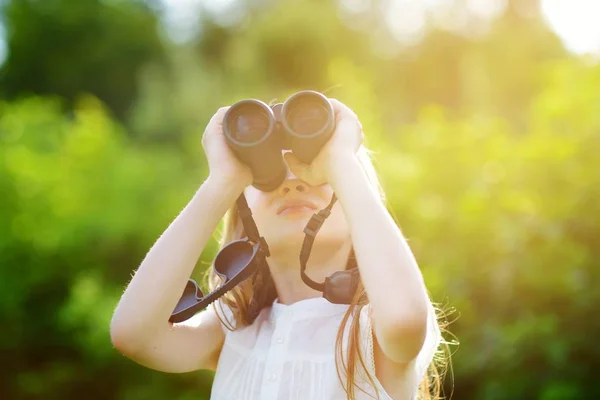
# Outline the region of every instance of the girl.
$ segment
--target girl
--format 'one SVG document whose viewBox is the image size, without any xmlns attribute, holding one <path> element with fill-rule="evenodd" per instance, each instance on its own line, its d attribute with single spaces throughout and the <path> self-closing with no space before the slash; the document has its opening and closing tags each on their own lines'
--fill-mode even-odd
<svg viewBox="0 0 600 400">
<path fill-rule="evenodd" d="M 186 372 L 204 368 L 216 371 L 210 399 L 241 399 L 433 399 L 439 396 L 439 378 L 432 360 L 441 342 L 440 328 L 418 266 L 403 236 L 386 209 L 376 174 L 364 146 L 362 128 L 357 116 L 341 102 L 331 99 L 335 111 L 336 131 L 310 165 L 303 164 L 290 152 L 283 151 L 289 170 L 286 180 L 274 192 L 263 192 L 253 188 L 251 170 L 235 158 L 226 143 L 222 131 L 222 121 L 227 107 L 219 109 L 207 126 L 202 141 L 209 165 L 209 175 L 189 203 L 152 247 L 126 289 L 113 315 L 111 333 L 113 344 L 120 352 L 142 365 L 165 372 Z M 269 245 L 268 270 L 257 280 L 248 279 L 186 322 L 173 324 L 168 321 L 203 249 L 221 218 L 225 215 L 225 227 L 221 246 L 244 236 L 234 202 L 243 191 L 261 234 Z M 301 280 L 298 261 L 306 224 L 313 214 L 328 205 L 333 193 L 339 198 L 316 237 L 307 266 L 307 274 L 318 283 L 337 271 L 358 265 L 361 279 L 351 304 L 333 304 Z M 221 283 L 211 267 L 207 277 L 212 291 Z M 262 299 L 257 310 L 249 300 Z"/>
</svg>

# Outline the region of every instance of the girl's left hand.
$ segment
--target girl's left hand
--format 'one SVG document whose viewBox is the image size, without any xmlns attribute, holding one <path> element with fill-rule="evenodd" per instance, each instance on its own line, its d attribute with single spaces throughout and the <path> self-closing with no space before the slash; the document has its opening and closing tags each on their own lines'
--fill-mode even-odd
<svg viewBox="0 0 600 400">
<path fill-rule="evenodd" d="M 310 165 L 302 162 L 291 152 L 284 153 L 284 157 L 292 173 L 298 178 L 313 186 L 317 186 L 330 182 L 332 167 L 339 161 L 349 157 L 354 157 L 362 144 L 364 139 L 364 135 L 361 124 L 357 116 L 351 109 L 336 99 L 329 99 L 333 106 L 335 115 L 336 127 L 332 137 L 327 141 Z"/>
</svg>

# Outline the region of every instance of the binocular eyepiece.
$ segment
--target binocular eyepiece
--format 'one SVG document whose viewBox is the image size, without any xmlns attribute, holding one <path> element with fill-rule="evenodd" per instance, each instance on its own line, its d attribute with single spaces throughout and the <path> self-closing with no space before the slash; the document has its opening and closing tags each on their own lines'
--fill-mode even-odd
<svg viewBox="0 0 600 400">
<path fill-rule="evenodd" d="M 223 130 L 226 141 L 238 159 L 250 167 L 253 174 L 253 186 L 262 191 L 273 191 L 284 181 L 287 174 L 287 167 L 282 155 L 282 150 L 291 150 L 300 161 L 310 164 L 322 147 L 331 137 L 335 129 L 335 118 L 333 106 L 326 96 L 318 92 L 308 90 L 297 92 L 284 102 L 270 106 L 260 100 L 250 99 L 240 101 L 231 106 L 225 115 L 223 123 Z"/>
</svg>

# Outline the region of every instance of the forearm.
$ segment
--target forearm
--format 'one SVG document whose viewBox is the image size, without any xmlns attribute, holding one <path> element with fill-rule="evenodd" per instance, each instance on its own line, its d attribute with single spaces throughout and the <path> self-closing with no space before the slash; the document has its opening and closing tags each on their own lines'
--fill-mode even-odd
<svg viewBox="0 0 600 400">
<path fill-rule="evenodd" d="M 372 189 L 367 177 L 357 159 L 351 156 L 337 160 L 331 169 L 331 184 L 342 207 L 349 225 L 355 253 L 362 280 L 373 310 L 374 320 L 381 322 L 380 327 L 400 331 L 402 326 L 409 330 L 415 327 L 423 327 L 426 320 L 428 299 L 422 275 L 411 251 L 399 228 L 385 207 L 377 192 Z"/>
<path fill-rule="evenodd" d="M 235 201 L 243 189 L 234 185 L 230 185 L 218 179 L 209 177 L 201 186 L 188 204 L 157 240 L 147 254 L 125 291 L 114 313 L 111 324 L 111 334 L 127 337 L 139 337 L 140 342 L 145 337 L 151 336 L 158 328 L 167 326 L 169 318 L 178 301 L 203 249 L 226 211 Z"/>
</svg>

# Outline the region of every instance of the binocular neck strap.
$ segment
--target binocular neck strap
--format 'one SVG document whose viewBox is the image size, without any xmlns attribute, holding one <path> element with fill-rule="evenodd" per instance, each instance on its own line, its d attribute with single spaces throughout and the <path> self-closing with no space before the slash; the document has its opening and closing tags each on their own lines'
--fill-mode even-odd
<svg viewBox="0 0 600 400">
<path fill-rule="evenodd" d="M 266 257 L 270 257 L 270 253 L 266 242 L 263 237 L 260 236 L 258 229 L 252 217 L 252 213 L 247 203 L 244 193 L 242 193 L 238 198 L 236 202 L 238 209 L 238 213 L 241 219 L 244 230 L 249 240 L 255 243 L 259 243 L 262 250 L 263 250 Z"/>
<path fill-rule="evenodd" d="M 329 205 L 315 214 L 313 216 L 307 224 L 304 230 L 305 235 L 300 255 L 301 277 L 305 284 L 314 289 L 325 293 L 325 283 L 318 283 L 309 278 L 305 272 L 307 263 L 312 247 L 316 235 L 325 220 L 330 214 L 332 208 L 337 199 L 334 193 L 329 204 Z"/>
<path fill-rule="evenodd" d="M 327 217 L 329 217 L 332 208 L 337 199 L 334 193 L 328 206 L 312 216 L 304 229 L 305 237 L 300 254 L 301 277 L 305 284 L 318 291 L 325 292 L 325 283 L 319 283 L 312 280 L 305 272 L 307 263 L 316 235 Z M 259 243 L 266 257 L 270 255 L 267 243 L 260 235 L 257 227 L 252 217 L 252 213 L 248 205 L 243 192 L 237 199 L 238 212 L 242 222 L 243 226 L 248 239 L 255 243 Z"/>
</svg>

